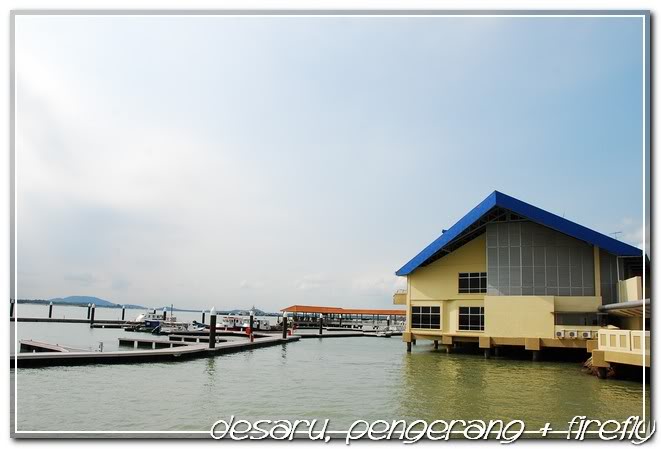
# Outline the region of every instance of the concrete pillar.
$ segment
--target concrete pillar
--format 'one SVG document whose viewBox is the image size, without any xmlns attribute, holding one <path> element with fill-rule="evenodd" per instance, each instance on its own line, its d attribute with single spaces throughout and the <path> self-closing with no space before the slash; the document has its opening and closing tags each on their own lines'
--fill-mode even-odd
<svg viewBox="0 0 661 449">
<path fill-rule="evenodd" d="M 125 319 L 125 306 L 122 306 L 122 311 L 121 320 L 124 321 Z"/>
<path fill-rule="evenodd" d="M 490 358 L 491 354 L 491 350 L 489 348 L 485 348 L 484 351 L 484 355 L 485 359 L 486 359 Z"/>
<path fill-rule="evenodd" d="M 541 355 L 539 350 L 533 350 L 532 353 L 532 360 L 535 362 L 540 360 Z"/>
<path fill-rule="evenodd" d="M 434 349 L 437 350 L 438 350 L 439 344 L 438 340 L 434 340 Z"/>
<path fill-rule="evenodd" d="M 499 357 L 500 355 L 500 348 L 501 347 L 498 346 L 494 347 L 494 355 L 495 357 Z"/>
<path fill-rule="evenodd" d="M 452 346 L 450 345 L 445 345 L 446 353 L 449 354 L 452 352 Z"/>
<path fill-rule="evenodd" d="M 94 323 L 95 315 L 95 304 L 93 304 L 91 305 L 90 320 L 90 326 L 91 328 Z"/>
<path fill-rule="evenodd" d="M 597 370 L 597 375 L 599 379 L 606 379 L 607 377 L 607 368 L 603 367 L 598 367 Z"/>
<path fill-rule="evenodd" d="M 215 348 L 216 338 L 216 323 L 217 315 L 216 317 L 215 307 L 213 307 L 210 311 L 210 315 L 209 346 L 210 350 Z"/>
<path fill-rule="evenodd" d="M 49 319 L 52 318 L 53 305 L 52 300 L 49 304 L 49 310 L 48 317 Z"/>
<path fill-rule="evenodd" d="M 410 342 L 405 343 L 407 344 L 407 352 L 411 352 L 412 348 L 412 343 Z"/>
<path fill-rule="evenodd" d="M 414 339 L 412 339 L 412 344 L 415 345 L 416 345 L 416 340 Z"/>
</svg>

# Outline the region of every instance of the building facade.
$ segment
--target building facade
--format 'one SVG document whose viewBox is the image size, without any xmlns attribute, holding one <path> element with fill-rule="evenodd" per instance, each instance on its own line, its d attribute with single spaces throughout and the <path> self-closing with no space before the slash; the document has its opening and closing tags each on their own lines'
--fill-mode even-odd
<svg viewBox="0 0 661 449">
<path fill-rule="evenodd" d="M 446 345 L 459 341 L 471 341 L 486 349 L 496 346 L 517 345 L 535 351 L 545 346 L 562 347 L 589 347 L 588 341 L 596 339 L 596 332 L 607 323 L 607 314 L 600 312 L 600 307 L 631 299 L 625 293 L 631 291 L 630 284 L 642 276 L 643 262 L 641 250 L 501 193 L 494 192 L 399 270 L 396 275 L 407 277 L 407 288 L 394 294 L 394 304 L 406 304 L 407 324 L 403 338 L 408 347 L 418 339 L 431 339 Z"/>
</svg>

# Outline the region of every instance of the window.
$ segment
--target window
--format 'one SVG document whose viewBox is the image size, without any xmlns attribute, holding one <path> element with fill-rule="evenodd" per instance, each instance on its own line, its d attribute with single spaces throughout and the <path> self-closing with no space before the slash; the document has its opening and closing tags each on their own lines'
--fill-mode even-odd
<svg viewBox="0 0 661 449">
<path fill-rule="evenodd" d="M 440 307 L 416 306 L 412 306 L 412 320 L 411 327 L 417 329 L 440 329 Z"/>
<path fill-rule="evenodd" d="M 458 293 L 486 293 L 487 287 L 487 272 L 475 272 L 473 273 L 458 273 L 459 280 Z"/>
<path fill-rule="evenodd" d="M 484 331 L 484 307 L 459 307 L 459 330 L 480 331 Z"/>
</svg>

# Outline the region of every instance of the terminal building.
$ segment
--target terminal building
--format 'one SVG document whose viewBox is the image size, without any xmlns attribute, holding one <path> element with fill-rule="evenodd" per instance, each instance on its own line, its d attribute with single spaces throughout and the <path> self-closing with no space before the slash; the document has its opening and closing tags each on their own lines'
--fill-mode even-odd
<svg viewBox="0 0 661 449">
<path fill-rule="evenodd" d="M 406 327 L 403 337 L 409 351 L 417 339 L 430 339 L 449 348 L 456 342 L 474 342 L 489 352 L 490 348 L 507 345 L 522 346 L 533 352 L 534 359 L 543 347 L 585 348 L 589 351 L 596 350 L 599 332 L 614 328 L 638 330 L 649 327 L 649 299 L 642 287 L 644 265 L 642 250 L 499 192 L 495 191 L 396 272 L 407 279 L 407 288 L 394 293 L 394 304 L 406 305 Z M 632 337 L 641 335 L 628 335 L 630 350 Z M 649 353 L 649 345 L 641 351 Z"/>
</svg>

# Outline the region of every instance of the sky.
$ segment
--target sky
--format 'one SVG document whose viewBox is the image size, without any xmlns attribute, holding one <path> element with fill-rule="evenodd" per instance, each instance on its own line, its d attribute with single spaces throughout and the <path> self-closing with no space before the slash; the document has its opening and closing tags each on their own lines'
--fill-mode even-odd
<svg viewBox="0 0 661 449">
<path fill-rule="evenodd" d="M 295 303 L 347 307 L 392 307 L 392 293 L 406 282 L 393 273 L 495 189 L 639 247 L 643 244 L 642 135 L 642 20 L 629 18 L 475 18 L 331 17 L 17 16 L 15 29 L 17 277 L 18 297 L 43 299 L 86 294 L 115 302 L 158 306 L 171 303 L 180 308 L 258 308 L 272 312 Z"/>
</svg>

